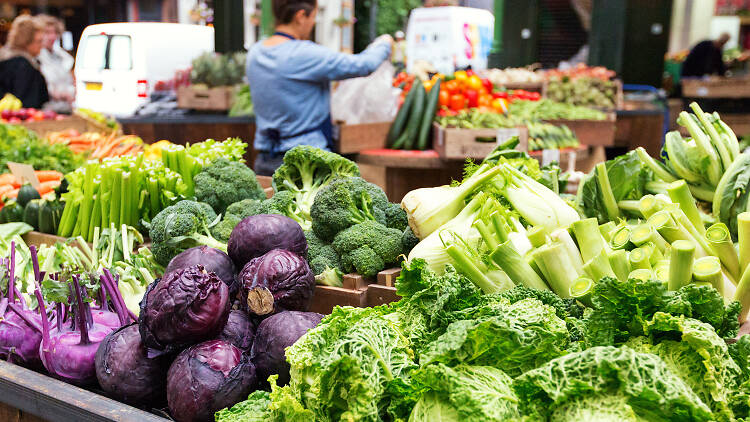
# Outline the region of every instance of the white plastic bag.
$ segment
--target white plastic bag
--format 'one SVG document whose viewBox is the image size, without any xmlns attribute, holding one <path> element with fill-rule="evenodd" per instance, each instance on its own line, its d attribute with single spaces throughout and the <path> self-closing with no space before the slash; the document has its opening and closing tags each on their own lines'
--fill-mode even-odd
<svg viewBox="0 0 750 422">
<path fill-rule="evenodd" d="M 368 76 L 340 81 L 331 94 L 331 110 L 333 122 L 344 122 L 349 125 L 354 124 L 384 122 L 392 121 L 395 117 L 400 89 L 392 86 L 394 67 L 388 60 L 379 66 L 377 70 Z"/>
</svg>

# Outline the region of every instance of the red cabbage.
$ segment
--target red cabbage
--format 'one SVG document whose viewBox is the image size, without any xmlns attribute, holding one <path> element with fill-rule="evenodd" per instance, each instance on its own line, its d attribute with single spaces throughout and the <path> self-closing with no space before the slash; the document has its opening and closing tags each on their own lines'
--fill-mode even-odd
<svg viewBox="0 0 750 422">
<path fill-rule="evenodd" d="M 143 342 L 149 350 L 149 358 L 159 354 L 175 352 L 195 343 L 216 337 L 220 333 L 227 321 L 230 305 L 228 286 L 213 273 L 208 272 L 200 265 L 196 265 L 167 274 L 162 278 L 149 285 L 140 305 L 139 326 Z"/>
<path fill-rule="evenodd" d="M 174 419 L 179 422 L 188 422 L 213 421 L 215 412 L 245 400 L 256 384 L 255 368 L 247 356 L 230 343 L 220 340 L 211 340 L 191 347 L 180 353 L 170 367 L 167 376 L 167 399 L 170 411 Z"/>
<path fill-rule="evenodd" d="M 235 283 L 236 270 L 233 262 L 225 252 L 203 245 L 187 249 L 176 256 L 171 260 L 165 270 L 165 274 L 169 273 L 195 265 L 202 265 L 207 271 L 215 273 L 229 288 L 230 292 L 230 296 L 234 297 L 237 289 Z"/>
<path fill-rule="evenodd" d="M 250 351 L 255 334 L 255 329 L 254 325 L 248 316 L 246 312 L 239 310 L 231 310 L 227 322 L 222 332 L 217 339 L 226 341 L 234 345 L 245 353 Z"/>
<path fill-rule="evenodd" d="M 241 304 L 251 312 L 257 315 L 264 315 L 285 310 L 307 311 L 309 308 L 315 286 L 314 276 L 306 260 L 295 253 L 280 249 L 274 249 L 259 257 L 255 258 L 246 264 L 237 277 L 240 284 Z"/>
<path fill-rule="evenodd" d="M 307 243 L 302 229 L 297 222 L 288 217 L 275 214 L 261 214 L 248 217 L 239 222 L 230 235 L 227 249 L 229 255 L 235 264 L 236 268 L 242 268 L 252 259 L 260 256 L 274 249 L 285 249 L 305 257 L 307 256 Z"/>
</svg>

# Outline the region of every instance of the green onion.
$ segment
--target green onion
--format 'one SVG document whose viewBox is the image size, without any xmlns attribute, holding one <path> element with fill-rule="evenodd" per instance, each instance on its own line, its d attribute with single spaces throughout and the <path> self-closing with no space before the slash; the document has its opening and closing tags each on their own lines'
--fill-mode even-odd
<svg viewBox="0 0 750 422">
<path fill-rule="evenodd" d="M 668 284 L 670 290 L 676 290 L 690 283 L 692 279 L 692 272 L 695 253 L 695 243 L 684 240 L 678 240 L 672 244 L 671 250 L 669 276 Z"/>
<path fill-rule="evenodd" d="M 540 247 L 546 243 L 546 232 L 543 226 L 532 226 L 526 233 L 529 240 L 533 247 L 536 248 Z"/>
<path fill-rule="evenodd" d="M 694 199 L 688 188 L 687 183 L 683 180 L 679 180 L 670 184 L 667 190 L 670 197 L 674 203 L 678 204 L 680 208 L 685 214 L 700 235 L 705 235 L 705 228 L 702 221 Z"/>
<path fill-rule="evenodd" d="M 744 275 L 750 261 L 750 212 L 741 212 L 737 218 L 737 224 L 738 228 L 737 232 L 738 240 L 740 264 L 740 272 Z"/>
<path fill-rule="evenodd" d="M 599 187 L 607 214 L 609 220 L 614 220 L 621 216 L 620 214 L 618 206 L 611 188 L 610 179 L 609 181 L 606 165 L 606 163 L 600 163 L 596 165 L 595 170 Z"/>
<path fill-rule="evenodd" d="M 695 260 L 693 267 L 693 277 L 699 282 L 707 282 L 717 290 L 723 297 L 724 293 L 724 282 L 722 272 L 720 259 L 713 256 L 707 256 Z"/>
<path fill-rule="evenodd" d="M 616 229 L 613 234 L 610 241 L 610 245 L 613 250 L 622 249 L 627 249 L 630 244 L 631 229 L 628 225 L 624 225 Z"/>
<path fill-rule="evenodd" d="M 599 230 L 598 223 L 596 218 L 588 218 L 574 222 L 571 227 L 576 239 L 582 260 L 585 262 L 590 260 L 604 251 L 605 245 L 603 239 Z"/>
<path fill-rule="evenodd" d="M 726 268 L 733 280 L 739 280 L 740 276 L 740 264 L 737 252 L 733 243 L 727 226 L 723 223 L 716 223 L 707 229 L 705 237 L 712 249 L 713 254 L 719 258 L 723 266 Z"/>
<path fill-rule="evenodd" d="M 589 278 L 584 277 L 580 277 L 570 286 L 569 293 L 570 297 L 577 299 L 580 302 L 589 307 L 593 307 L 591 300 L 591 296 L 594 289 L 595 283 Z"/>
<path fill-rule="evenodd" d="M 592 258 L 583 265 L 584 272 L 592 279 L 598 281 L 605 277 L 617 278 L 610 264 L 605 251 L 601 250 L 596 256 Z"/>
<path fill-rule="evenodd" d="M 491 260 L 508 275 L 515 284 L 522 284 L 526 286 L 541 290 L 550 290 L 545 283 L 537 274 L 524 258 L 520 256 L 510 241 L 506 241 L 498 246 L 490 256 Z"/>
<path fill-rule="evenodd" d="M 617 279 L 621 281 L 627 281 L 630 270 L 630 265 L 628 259 L 628 252 L 622 249 L 618 250 L 615 250 L 609 253 L 608 258 L 611 267 Z"/>
<path fill-rule="evenodd" d="M 554 244 L 545 246 L 536 250 L 534 256 L 544 273 L 549 285 L 555 293 L 564 298 L 570 298 L 570 287 L 580 275 L 574 268 L 570 261 L 569 255 L 559 242 Z"/>
<path fill-rule="evenodd" d="M 632 271 L 628 274 L 628 279 L 634 279 L 644 281 L 648 281 L 653 279 L 653 274 L 650 269 L 646 269 L 640 268 L 641 269 L 636 269 Z"/>
<path fill-rule="evenodd" d="M 642 248 L 637 248 L 630 251 L 628 258 L 629 258 L 630 266 L 631 270 L 640 269 L 651 269 L 650 259 L 650 255 L 646 249 Z"/>
<path fill-rule="evenodd" d="M 600 233 L 607 243 L 611 240 L 612 233 L 617 226 L 616 226 L 615 222 L 611 221 L 608 221 L 608 222 L 599 226 L 599 229 Z"/>
<path fill-rule="evenodd" d="M 663 251 L 667 249 L 669 245 L 665 239 L 648 223 L 644 223 L 634 228 L 631 232 L 630 240 L 637 246 L 641 246 L 645 243 L 649 242 L 653 243 L 659 250 Z"/>
</svg>

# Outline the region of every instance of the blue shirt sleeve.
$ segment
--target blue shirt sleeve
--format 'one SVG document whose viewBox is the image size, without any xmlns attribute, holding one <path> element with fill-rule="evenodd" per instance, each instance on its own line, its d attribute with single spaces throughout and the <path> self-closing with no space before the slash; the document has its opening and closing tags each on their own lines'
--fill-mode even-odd
<svg viewBox="0 0 750 422">
<path fill-rule="evenodd" d="M 293 77 L 298 79 L 321 82 L 359 77 L 368 75 L 376 70 L 380 64 L 390 56 L 391 48 L 389 43 L 380 43 L 372 45 L 360 53 L 355 55 L 335 52 L 327 48 L 311 42 L 304 42 L 298 49 L 294 62 L 299 71 Z"/>
</svg>

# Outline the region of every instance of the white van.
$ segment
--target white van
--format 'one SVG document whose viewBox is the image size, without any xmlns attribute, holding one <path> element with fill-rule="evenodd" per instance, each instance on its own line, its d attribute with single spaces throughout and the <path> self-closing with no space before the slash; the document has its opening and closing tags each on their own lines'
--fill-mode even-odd
<svg viewBox="0 0 750 422">
<path fill-rule="evenodd" d="M 192 59 L 205 52 L 214 50 L 214 31 L 212 27 L 182 24 L 145 23 L 113 23 L 90 25 L 83 31 L 76 56 L 75 74 L 76 80 L 76 95 L 75 106 L 117 116 L 130 116 L 143 104 L 147 102 L 156 81 L 172 79 L 176 70 L 190 66 Z"/>
</svg>

